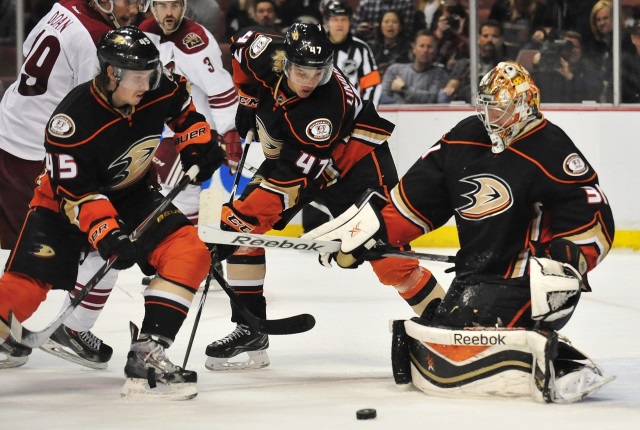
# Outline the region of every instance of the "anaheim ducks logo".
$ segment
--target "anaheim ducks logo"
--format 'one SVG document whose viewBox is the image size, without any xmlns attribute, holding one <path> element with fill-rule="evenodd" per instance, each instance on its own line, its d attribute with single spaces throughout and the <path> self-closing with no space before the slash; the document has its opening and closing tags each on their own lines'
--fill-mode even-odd
<svg viewBox="0 0 640 430">
<path fill-rule="evenodd" d="M 116 190 L 124 188 L 135 182 L 144 176 L 153 161 L 153 156 L 160 141 L 159 136 L 150 136 L 139 141 L 130 146 L 127 151 L 115 160 L 108 168 L 118 170 L 113 176 L 113 182 L 109 188 L 111 190 Z"/>
<path fill-rule="evenodd" d="M 63 138 L 72 136 L 75 131 L 75 124 L 73 120 L 68 116 L 64 114 L 58 114 L 50 120 L 48 129 L 49 133 L 55 136 Z"/>
<path fill-rule="evenodd" d="M 579 176 L 585 174 L 589 169 L 586 163 L 579 154 L 573 153 L 565 158 L 563 166 L 564 170 L 568 175 L 573 176 Z"/>
<path fill-rule="evenodd" d="M 479 220 L 483 218 L 497 215 L 506 211 L 513 205 L 513 198 L 511 190 L 507 183 L 500 178 L 493 175 L 485 174 L 480 174 L 461 179 L 461 182 L 469 184 L 473 186 L 473 190 L 462 195 L 471 201 L 469 204 L 455 210 L 464 218 L 471 220 Z"/>
<path fill-rule="evenodd" d="M 332 126 L 331 121 L 325 118 L 320 118 L 309 123 L 306 128 L 306 133 L 309 138 L 315 141 L 322 141 L 327 139 L 331 136 Z"/>
<path fill-rule="evenodd" d="M 36 257 L 45 258 L 53 258 L 55 255 L 55 251 L 50 246 L 43 244 L 35 244 L 31 246 L 33 248 L 29 253 L 34 256 Z"/>
<path fill-rule="evenodd" d="M 259 35 L 250 46 L 250 54 L 251 58 L 256 58 L 265 50 L 272 40 L 272 38 L 263 35 Z"/>
<path fill-rule="evenodd" d="M 204 41 L 203 40 L 200 36 L 193 32 L 188 34 L 183 38 L 183 42 L 185 46 L 189 49 L 193 49 L 199 46 L 204 45 Z"/>
</svg>

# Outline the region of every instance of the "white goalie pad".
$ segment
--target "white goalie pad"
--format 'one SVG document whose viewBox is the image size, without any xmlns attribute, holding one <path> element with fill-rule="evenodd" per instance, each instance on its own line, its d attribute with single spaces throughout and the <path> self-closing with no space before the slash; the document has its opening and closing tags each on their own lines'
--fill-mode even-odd
<svg viewBox="0 0 640 430">
<path fill-rule="evenodd" d="M 530 282 L 532 319 L 540 321 L 553 321 L 572 315 L 579 299 L 582 282 L 582 277 L 577 270 L 570 265 L 546 258 L 540 258 L 532 257 L 530 261 Z"/>
<path fill-rule="evenodd" d="M 412 321 L 394 321 L 392 353 L 394 376 L 398 384 L 410 382 L 426 394 L 442 397 L 471 398 L 494 397 L 530 397 L 541 403 L 572 403 L 594 393 L 603 385 L 614 379 L 603 375 L 602 370 L 555 332 L 519 329 L 489 328 L 451 329 L 431 326 Z M 561 363 L 562 371 L 556 369 L 556 362 Z M 561 372 L 559 378 L 555 372 Z"/>
</svg>

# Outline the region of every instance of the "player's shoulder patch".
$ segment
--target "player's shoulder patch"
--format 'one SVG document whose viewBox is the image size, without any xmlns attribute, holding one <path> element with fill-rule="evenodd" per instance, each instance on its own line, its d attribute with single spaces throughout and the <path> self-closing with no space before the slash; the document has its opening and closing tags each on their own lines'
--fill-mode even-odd
<svg viewBox="0 0 640 430">
<path fill-rule="evenodd" d="M 323 141 L 327 139 L 331 136 L 332 130 L 332 124 L 330 120 L 325 118 L 319 118 L 309 123 L 306 128 L 306 135 L 311 139 L 315 141 Z"/>
<path fill-rule="evenodd" d="M 67 138 L 71 136 L 75 133 L 76 127 L 74 121 L 68 115 L 62 114 L 58 114 L 51 118 L 49 122 L 48 130 L 51 135 L 62 138 Z"/>
<path fill-rule="evenodd" d="M 266 35 L 258 35 L 255 39 L 250 46 L 250 50 L 249 55 L 250 53 L 251 58 L 256 58 L 263 52 L 264 52 L 267 47 L 273 39 Z"/>
<path fill-rule="evenodd" d="M 563 168 L 566 173 L 571 176 L 579 176 L 583 175 L 589 171 L 589 166 L 581 156 L 577 153 L 571 153 L 564 159 Z"/>
<path fill-rule="evenodd" d="M 194 32 L 190 32 L 182 38 L 182 42 L 188 50 L 192 50 L 204 45 L 206 44 L 202 37 L 198 34 Z"/>
</svg>

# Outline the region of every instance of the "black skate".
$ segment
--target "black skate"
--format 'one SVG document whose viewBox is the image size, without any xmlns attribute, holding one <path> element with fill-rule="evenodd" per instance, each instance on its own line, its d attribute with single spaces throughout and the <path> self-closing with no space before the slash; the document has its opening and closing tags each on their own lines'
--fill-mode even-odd
<svg viewBox="0 0 640 430">
<path fill-rule="evenodd" d="M 77 364 L 94 369 L 106 369 L 109 361 L 113 353 L 113 349 L 96 336 L 90 331 L 85 331 L 79 332 L 71 329 L 65 325 L 61 325 L 40 348 L 46 352 Z"/>
<path fill-rule="evenodd" d="M 131 322 L 132 341 L 131 348 L 128 354 L 125 369 L 126 382 L 121 392 L 122 398 L 147 397 L 175 400 L 187 400 L 196 397 L 197 393 L 196 385 L 197 379 L 197 372 L 186 370 L 173 364 L 166 355 L 165 348 L 169 346 L 170 341 L 159 336 L 153 336 L 146 334 L 138 334 L 138 328 Z"/>
<path fill-rule="evenodd" d="M 270 362 L 267 352 L 269 345 L 269 340 L 267 335 L 252 332 L 248 326 L 243 324 L 238 324 L 235 330 L 227 336 L 208 345 L 205 353 L 208 357 L 205 366 L 207 369 L 216 371 L 223 370 L 234 370 L 257 369 L 263 368 L 268 366 Z M 229 359 L 237 356 L 243 353 L 247 353 L 249 358 L 242 361 L 229 361 Z"/>
<path fill-rule="evenodd" d="M 28 357 L 31 353 L 32 349 L 21 344 L 16 341 L 10 336 L 4 343 L 0 345 L 0 369 L 19 367 L 23 365 L 28 361 Z"/>
</svg>

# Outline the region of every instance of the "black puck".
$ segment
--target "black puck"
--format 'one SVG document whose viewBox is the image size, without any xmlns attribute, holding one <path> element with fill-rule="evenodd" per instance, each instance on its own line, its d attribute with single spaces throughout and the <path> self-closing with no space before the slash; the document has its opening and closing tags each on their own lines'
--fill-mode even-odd
<svg viewBox="0 0 640 430">
<path fill-rule="evenodd" d="M 376 409 L 368 408 L 366 409 L 361 409 L 356 412 L 356 416 L 358 420 L 365 420 L 372 419 L 376 418 L 377 414 Z"/>
<path fill-rule="evenodd" d="M 142 278 L 142 285 L 148 286 L 151 282 L 153 280 L 154 276 L 146 276 Z"/>
</svg>

